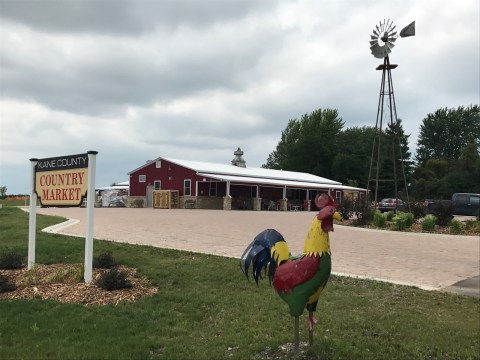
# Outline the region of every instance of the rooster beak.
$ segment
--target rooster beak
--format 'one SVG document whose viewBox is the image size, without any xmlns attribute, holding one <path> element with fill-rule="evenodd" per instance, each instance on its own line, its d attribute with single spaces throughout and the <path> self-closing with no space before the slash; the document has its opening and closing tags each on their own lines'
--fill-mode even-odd
<svg viewBox="0 0 480 360">
<path fill-rule="evenodd" d="M 342 221 L 343 219 L 339 212 L 335 211 L 332 217 L 333 217 L 333 219 L 337 220 Z"/>
</svg>

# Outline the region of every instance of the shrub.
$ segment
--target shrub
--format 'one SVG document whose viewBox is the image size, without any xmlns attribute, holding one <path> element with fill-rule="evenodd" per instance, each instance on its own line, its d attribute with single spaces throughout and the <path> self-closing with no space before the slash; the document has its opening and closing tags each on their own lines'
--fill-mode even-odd
<svg viewBox="0 0 480 360">
<path fill-rule="evenodd" d="M 441 226 L 448 226 L 453 218 L 453 204 L 449 201 L 436 201 L 433 206 L 433 211 L 432 209 L 433 214 L 437 219 L 437 224 Z"/>
<path fill-rule="evenodd" d="M 434 231 L 436 223 L 437 220 L 435 216 L 431 215 L 427 215 L 419 222 L 421 222 L 422 230 L 425 231 Z"/>
<path fill-rule="evenodd" d="M 131 204 L 131 207 L 136 208 L 143 208 L 144 206 L 144 200 L 142 199 L 134 199 Z"/>
<path fill-rule="evenodd" d="M 16 288 L 15 284 L 11 282 L 7 276 L 0 274 L 0 293 L 12 291 L 14 291 Z"/>
<path fill-rule="evenodd" d="M 424 203 L 422 202 L 411 202 L 410 205 L 410 211 L 413 215 L 415 220 L 416 219 L 419 219 L 425 217 L 427 213 L 427 209 Z"/>
<path fill-rule="evenodd" d="M 467 220 L 465 223 L 465 229 L 468 230 L 476 232 L 480 232 L 480 221 L 476 220 L 478 221 L 471 220 Z"/>
<path fill-rule="evenodd" d="M 56 271 L 45 278 L 45 283 L 63 283 L 74 284 L 82 282 L 84 277 L 84 264 L 77 264 L 72 266 L 71 266 L 66 269 L 61 269 Z"/>
<path fill-rule="evenodd" d="M 115 260 L 110 252 L 105 252 L 93 258 L 93 262 L 92 265 L 94 268 L 98 268 L 109 269 L 115 267 L 117 264 L 116 260 Z"/>
<path fill-rule="evenodd" d="M 400 212 L 399 215 L 405 218 L 407 228 L 410 228 L 414 223 L 415 219 L 413 214 L 409 212 Z"/>
<path fill-rule="evenodd" d="M 354 212 L 354 205 L 353 201 L 348 198 L 344 198 L 340 204 L 337 208 L 337 210 L 345 221 L 351 218 Z"/>
<path fill-rule="evenodd" d="M 386 220 L 386 216 L 379 211 L 375 211 L 373 221 L 374 225 L 379 228 L 383 228 L 385 226 Z"/>
<path fill-rule="evenodd" d="M 16 252 L 11 251 L 9 252 L 1 253 L 0 256 L 0 269 L 21 269 L 23 266 L 22 259 L 22 255 Z"/>
<path fill-rule="evenodd" d="M 38 266 L 36 265 L 34 265 L 32 269 L 28 270 L 23 274 L 23 279 L 22 277 L 21 283 L 27 286 L 30 286 L 36 284 L 38 280 L 37 273 Z"/>
<path fill-rule="evenodd" d="M 384 215 L 387 221 L 392 221 L 392 220 L 395 215 L 396 214 L 392 211 L 387 211 L 389 212 L 384 213 Z"/>
<path fill-rule="evenodd" d="M 373 208 L 366 204 L 364 200 L 357 200 L 354 204 L 354 211 L 353 211 L 356 218 L 354 221 L 354 225 L 356 226 L 360 226 L 370 224 L 373 219 L 374 214 L 375 210 Z"/>
<path fill-rule="evenodd" d="M 453 219 L 450 224 L 450 233 L 454 234 L 458 234 L 462 233 L 465 227 L 465 225 L 460 221 L 456 219 Z"/>
<path fill-rule="evenodd" d="M 97 281 L 97 285 L 101 288 L 109 291 L 122 289 L 131 288 L 132 286 L 131 282 L 127 279 L 127 274 L 125 271 L 121 271 L 116 268 L 108 270 L 101 275 L 100 276 Z"/>
<path fill-rule="evenodd" d="M 414 220 L 413 216 L 414 215 L 410 213 L 400 212 L 392 219 L 393 221 L 393 230 L 400 231 L 404 230 L 412 226 Z"/>
</svg>

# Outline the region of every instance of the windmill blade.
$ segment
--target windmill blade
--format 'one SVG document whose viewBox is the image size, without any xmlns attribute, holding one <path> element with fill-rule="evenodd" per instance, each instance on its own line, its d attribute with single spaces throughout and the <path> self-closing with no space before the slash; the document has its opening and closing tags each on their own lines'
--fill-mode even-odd
<svg viewBox="0 0 480 360">
<path fill-rule="evenodd" d="M 391 51 L 395 45 L 395 44 L 389 42 L 389 43 L 386 44 L 387 48 Z"/>
<path fill-rule="evenodd" d="M 371 47 L 372 54 L 377 58 L 384 58 L 385 56 L 384 47 L 382 47 L 377 44 L 376 45 Z"/>
<path fill-rule="evenodd" d="M 394 21 L 392 21 L 389 19 L 388 18 L 386 29 L 387 32 L 390 32 L 392 28 L 393 22 Z"/>
<path fill-rule="evenodd" d="M 400 37 L 404 37 L 415 36 L 415 21 L 414 21 L 402 29 L 400 33 Z"/>
<path fill-rule="evenodd" d="M 386 41 L 390 42 L 394 42 L 398 39 L 395 37 L 390 37 L 386 39 L 388 40 Z"/>
<path fill-rule="evenodd" d="M 370 41 L 370 45 L 372 46 L 376 44 L 377 44 L 379 43 L 375 40 L 371 40 L 373 41 Z"/>
<path fill-rule="evenodd" d="M 375 40 L 375 42 L 378 38 L 378 36 L 371 35 L 371 40 Z"/>
<path fill-rule="evenodd" d="M 377 32 L 374 28 L 373 33 L 375 37 L 376 35 L 377 39 L 379 36 L 379 32 Z"/>
</svg>

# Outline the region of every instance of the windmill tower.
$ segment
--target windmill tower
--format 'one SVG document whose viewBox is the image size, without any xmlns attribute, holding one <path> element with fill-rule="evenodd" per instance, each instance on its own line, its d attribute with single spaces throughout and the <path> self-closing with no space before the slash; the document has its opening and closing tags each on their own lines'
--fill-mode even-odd
<svg viewBox="0 0 480 360">
<path fill-rule="evenodd" d="M 376 25 L 371 36 L 370 47 L 372 54 L 377 58 L 384 59 L 383 64 L 379 65 L 376 70 L 382 70 L 382 75 L 378 105 L 374 140 L 373 142 L 367 189 L 374 184 L 375 192 L 374 203 L 377 207 L 379 182 L 394 181 L 395 196 L 398 204 L 398 189 L 397 156 L 401 156 L 399 157 L 407 199 L 407 203 L 409 203 L 408 192 L 408 188 L 406 180 L 403 155 L 401 144 L 398 132 L 399 127 L 396 109 L 391 70 L 395 69 L 398 66 L 390 63 L 389 55 L 395 45 L 394 43 L 398 38 L 396 27 L 390 19 L 389 19 Z M 383 127 L 386 122 L 394 132 L 392 139 L 392 154 L 382 154 L 381 144 L 384 136 Z M 391 157 L 393 168 L 393 179 L 381 179 L 382 155 L 386 157 Z M 400 31 L 400 37 L 407 37 L 415 35 L 415 21 Z M 390 118 L 384 120 L 384 116 Z M 396 149 L 398 149 L 398 155 L 397 154 Z"/>
</svg>

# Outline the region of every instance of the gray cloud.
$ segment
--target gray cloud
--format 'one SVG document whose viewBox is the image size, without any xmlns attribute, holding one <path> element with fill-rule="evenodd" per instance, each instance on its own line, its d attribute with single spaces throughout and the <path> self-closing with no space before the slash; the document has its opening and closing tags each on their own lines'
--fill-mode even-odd
<svg viewBox="0 0 480 360">
<path fill-rule="evenodd" d="M 248 166 L 261 166 L 274 149 L 288 121 L 319 108 L 336 108 L 348 127 L 375 124 L 381 73 L 374 68 L 382 61 L 371 57 L 368 41 L 374 25 L 385 17 L 392 17 L 399 29 L 416 19 L 418 32 L 415 37 L 398 40 L 390 59 L 399 66 L 393 73 L 397 110 L 407 133 L 412 134 L 410 148 L 414 150 L 420 124 L 423 118 L 440 107 L 455 107 L 479 102 L 479 4 L 474 0 L 467 0 L 460 4 L 429 0 L 380 3 L 373 1 L 329 1 L 325 2 L 291 1 L 30 1 L 0 0 L 0 159 L 0 184 L 15 192 L 28 192 L 28 158 L 78 153 L 92 149 L 99 150 L 97 180 L 98 185 L 125 180 L 127 172 L 158 156 L 229 163 L 236 147 L 243 147 Z"/>
<path fill-rule="evenodd" d="M 260 11 L 267 8 L 270 1 L 261 2 L 244 0 L 222 1 L 217 0 L 205 1 L 179 0 L 174 1 L 122 0 L 83 1 L 67 0 L 2 0 L 0 17 L 24 24 L 41 31 L 63 33 L 92 33 L 112 35 L 134 35 L 153 31 L 159 27 L 173 29 L 186 24 L 190 26 L 203 27 L 237 18 L 241 18 L 253 10 Z"/>
</svg>

